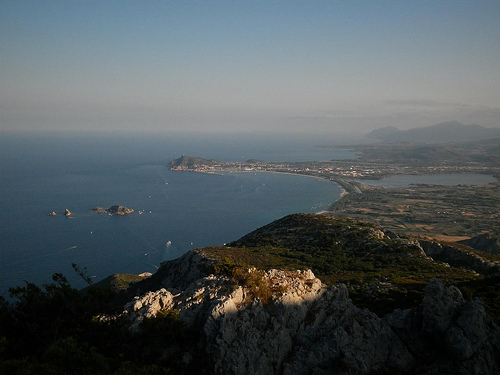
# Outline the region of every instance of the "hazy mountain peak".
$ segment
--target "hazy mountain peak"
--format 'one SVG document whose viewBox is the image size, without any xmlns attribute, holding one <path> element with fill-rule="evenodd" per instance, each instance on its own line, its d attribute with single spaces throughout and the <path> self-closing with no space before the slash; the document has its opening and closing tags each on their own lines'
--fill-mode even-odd
<svg viewBox="0 0 500 375">
<path fill-rule="evenodd" d="M 369 138 L 380 139 L 386 142 L 406 142 L 429 143 L 462 142 L 500 137 L 500 129 L 496 128 L 486 128 L 476 124 L 465 125 L 457 121 L 449 121 L 430 126 L 405 130 L 401 130 L 395 127 L 389 126 L 376 129 L 365 136 Z"/>
</svg>

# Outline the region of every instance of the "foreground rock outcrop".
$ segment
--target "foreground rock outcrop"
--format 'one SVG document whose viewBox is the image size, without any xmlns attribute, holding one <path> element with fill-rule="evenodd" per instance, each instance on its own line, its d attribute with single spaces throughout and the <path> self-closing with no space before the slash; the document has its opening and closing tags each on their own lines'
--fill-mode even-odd
<svg viewBox="0 0 500 375">
<path fill-rule="evenodd" d="M 432 279 L 426 287 L 424 299 L 418 307 L 405 310 L 396 310 L 382 318 L 367 310 L 356 307 L 349 298 L 347 288 L 343 283 L 327 288 L 310 270 L 298 271 L 270 270 L 266 272 L 253 268 L 245 270 L 235 278 L 227 275 L 208 272 L 211 262 L 199 252 L 192 251 L 180 259 L 164 264 L 160 273 L 164 279 L 148 281 L 159 283 L 158 288 L 135 298 L 125 306 L 125 313 L 129 318 L 131 330 L 139 331 L 143 320 L 167 309 L 179 310 L 179 317 L 187 326 L 197 328 L 201 333 L 204 355 L 210 358 L 206 372 L 217 374 L 357 374 L 384 373 L 451 374 L 495 374 L 500 371 L 498 360 L 500 353 L 500 330 L 487 315 L 480 300 L 465 301 L 458 289 L 452 286 L 447 287 L 438 279 Z M 197 353 L 186 353 L 185 358 L 196 360 Z"/>
</svg>

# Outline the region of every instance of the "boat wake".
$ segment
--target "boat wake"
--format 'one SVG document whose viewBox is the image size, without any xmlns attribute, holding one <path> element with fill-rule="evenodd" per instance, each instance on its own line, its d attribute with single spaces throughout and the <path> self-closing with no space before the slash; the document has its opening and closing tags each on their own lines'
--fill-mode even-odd
<svg viewBox="0 0 500 375">
<path fill-rule="evenodd" d="M 66 248 L 62 250 L 59 251 L 62 252 L 68 251 L 74 249 L 78 248 L 76 247 L 78 246 L 72 246 L 67 248 Z"/>
</svg>

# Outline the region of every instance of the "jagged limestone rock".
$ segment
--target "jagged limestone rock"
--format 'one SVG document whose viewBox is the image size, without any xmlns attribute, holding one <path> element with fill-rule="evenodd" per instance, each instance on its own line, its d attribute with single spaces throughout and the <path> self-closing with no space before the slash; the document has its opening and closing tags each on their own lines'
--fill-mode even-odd
<svg viewBox="0 0 500 375">
<path fill-rule="evenodd" d="M 466 302 L 457 288 L 444 286 L 440 279 L 431 280 L 425 291 L 425 297 L 418 309 L 396 310 L 382 319 L 368 310 L 357 308 L 349 298 L 347 287 L 343 284 L 327 287 L 309 271 L 270 270 L 266 272 L 250 269 L 246 271 L 249 276 L 259 276 L 272 293 L 268 299 L 260 298 L 257 292 L 248 285 L 238 285 L 227 276 L 210 274 L 202 277 L 207 261 L 199 252 L 191 252 L 178 260 L 166 263 L 161 274 L 165 277 L 162 288 L 131 301 L 126 307 L 132 329 L 139 329 L 141 320 L 167 308 L 177 309 L 181 320 L 190 327 L 197 327 L 202 332 L 204 349 L 211 363 L 208 373 L 219 374 L 368 374 L 376 372 L 432 374 L 430 373 L 496 374 L 499 369 L 494 357 L 500 354 L 500 331 L 487 315 L 479 299 Z"/>
<path fill-rule="evenodd" d="M 125 308 L 129 316 L 131 322 L 130 329 L 132 331 L 138 331 L 140 324 L 144 318 L 148 318 L 155 317 L 159 311 L 169 309 L 173 307 L 174 301 L 172 293 L 163 288 L 155 292 L 150 292 L 141 297 L 137 297 L 126 305 Z"/>
</svg>

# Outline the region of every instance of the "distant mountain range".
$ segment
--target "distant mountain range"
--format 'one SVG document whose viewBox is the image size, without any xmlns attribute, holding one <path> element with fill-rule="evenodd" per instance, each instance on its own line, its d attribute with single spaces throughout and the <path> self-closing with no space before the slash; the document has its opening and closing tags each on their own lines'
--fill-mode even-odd
<svg viewBox="0 0 500 375">
<path fill-rule="evenodd" d="M 437 143 L 452 142 L 461 142 L 495 138 L 500 137 L 500 128 L 486 128 L 476 124 L 466 125 L 456 121 L 449 121 L 426 127 L 418 128 L 414 128 L 407 130 L 401 130 L 395 127 L 389 126 L 376 129 L 365 136 L 368 138 L 379 139 L 385 142 Z"/>
</svg>

